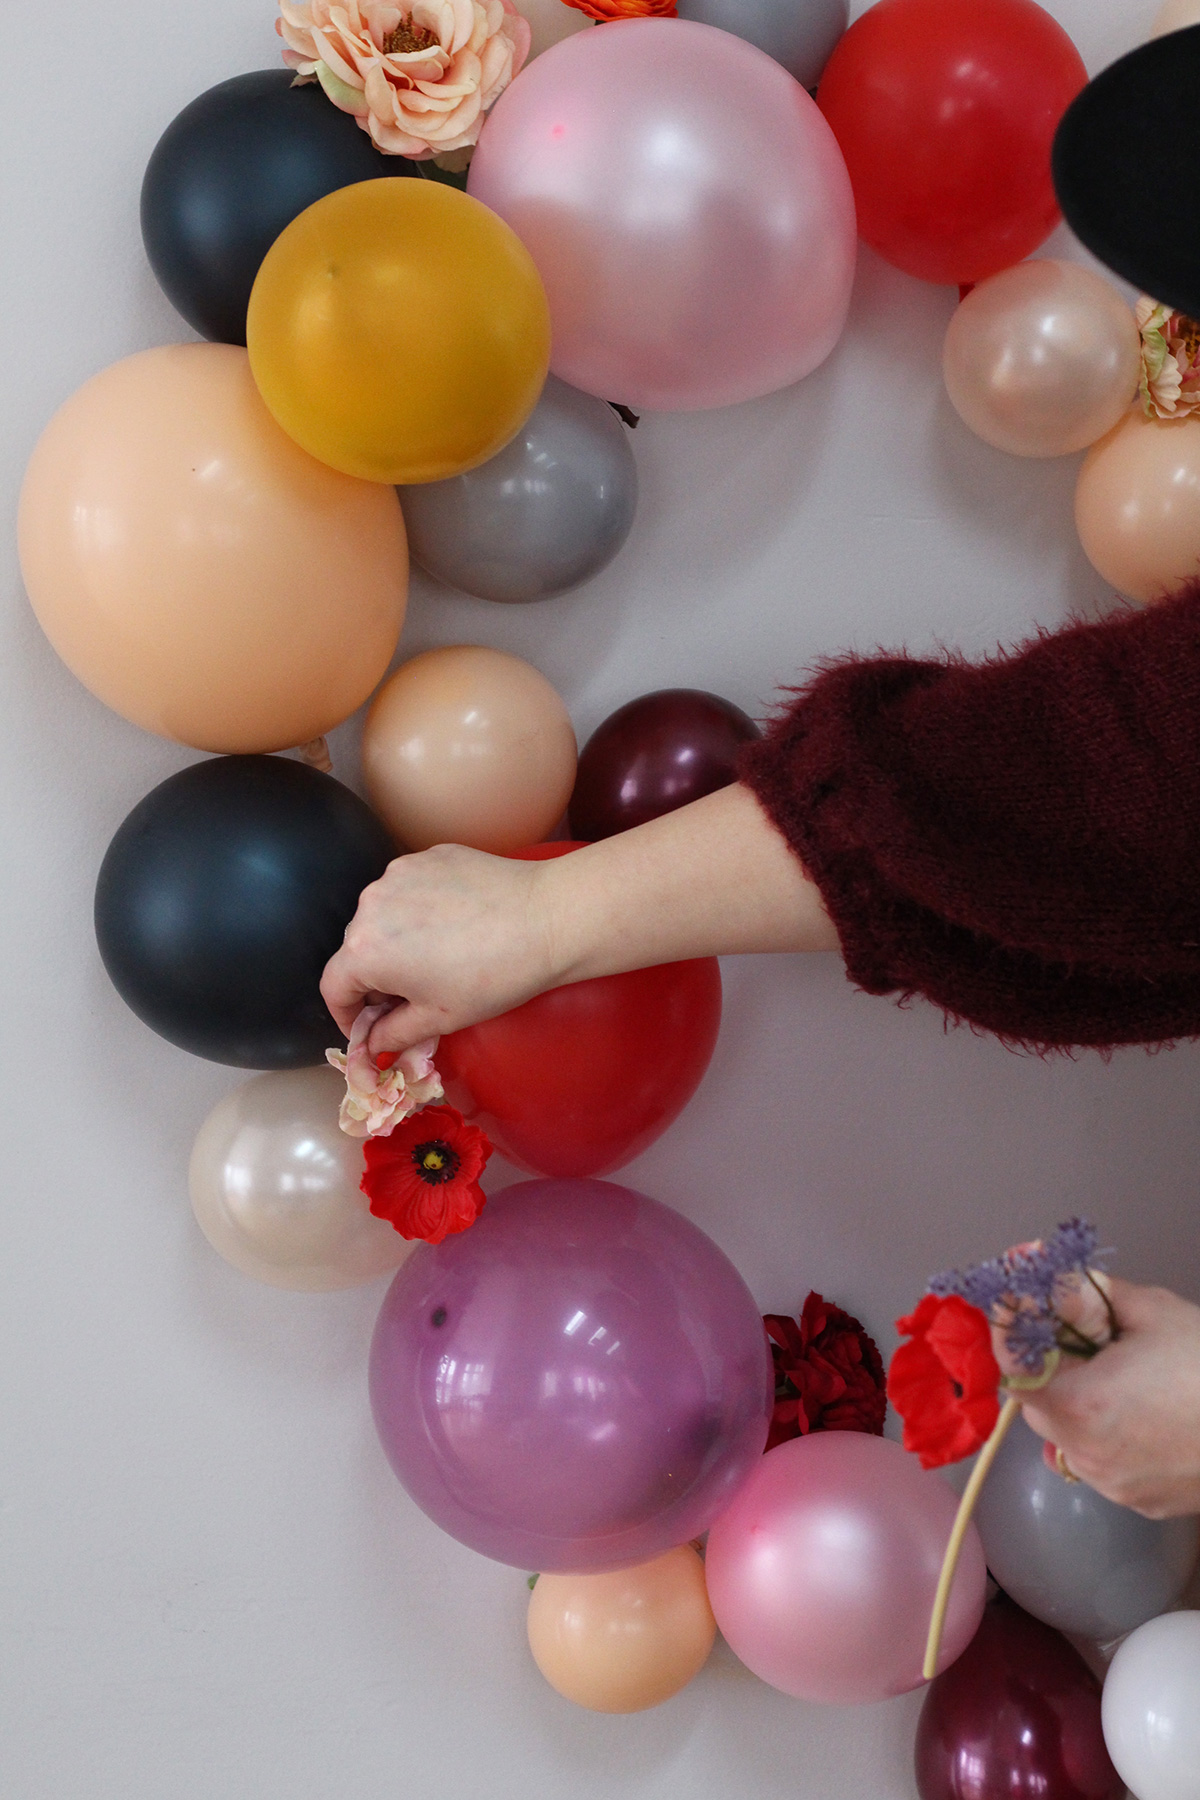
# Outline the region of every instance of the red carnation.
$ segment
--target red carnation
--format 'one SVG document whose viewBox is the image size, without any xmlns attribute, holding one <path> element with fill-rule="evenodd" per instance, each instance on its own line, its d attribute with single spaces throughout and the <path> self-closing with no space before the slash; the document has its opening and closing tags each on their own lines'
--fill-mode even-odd
<svg viewBox="0 0 1200 1800">
<path fill-rule="evenodd" d="M 978 1451 L 988 1439 L 998 1419 L 1001 1372 L 992 1348 L 991 1331 L 986 1313 L 954 1294 L 942 1297 L 927 1293 L 911 1316 L 897 1320 L 897 1330 L 912 1341 L 902 1344 L 893 1356 L 888 1381 L 887 1394 L 904 1420 L 903 1447 L 919 1455 L 923 1467 L 929 1469 L 956 1462 Z"/>
<path fill-rule="evenodd" d="M 369 1199 L 372 1214 L 391 1223 L 403 1237 L 437 1244 L 472 1225 L 486 1201 L 478 1181 L 493 1149 L 483 1130 L 466 1123 L 456 1108 L 430 1105 L 399 1123 L 389 1135 L 370 1138 L 364 1144 L 365 1169 L 360 1186 Z"/>
<path fill-rule="evenodd" d="M 816 1430 L 853 1430 L 881 1436 L 886 1412 L 885 1374 L 878 1348 L 857 1319 L 825 1301 L 817 1292 L 809 1292 L 798 1322 L 784 1315 L 766 1315 L 764 1320 L 771 1343 L 776 1382 L 774 1410 L 766 1449 Z"/>
</svg>

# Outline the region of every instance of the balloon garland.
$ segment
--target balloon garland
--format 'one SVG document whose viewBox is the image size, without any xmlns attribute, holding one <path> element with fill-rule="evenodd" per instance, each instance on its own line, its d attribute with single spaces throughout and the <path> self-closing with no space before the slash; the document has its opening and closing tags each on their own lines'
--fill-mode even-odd
<svg viewBox="0 0 1200 1800">
<path fill-rule="evenodd" d="M 51 420 L 31 460 L 20 507 L 21 566 L 38 621 L 80 681 L 132 722 L 216 756 L 160 784 L 115 834 L 96 883 L 96 938 L 117 991 L 153 1030 L 197 1055 L 262 1072 L 216 1107 L 197 1137 L 188 1180 L 199 1225 L 228 1262 L 267 1283 L 311 1291 L 394 1275 L 371 1346 L 371 1398 L 382 1445 L 409 1495 L 461 1543 L 539 1572 L 528 1619 L 534 1660 L 561 1694 L 595 1710 L 632 1711 L 667 1700 L 703 1666 L 718 1625 L 745 1664 L 787 1694 L 846 1705 L 929 1686 L 915 1752 L 921 1800 L 952 1800 L 965 1755 L 979 1784 L 1063 1800 L 1173 1799 L 1195 1774 L 1200 1614 L 1170 1615 L 1196 1558 L 1196 1521 L 1151 1522 L 1063 1484 L 1016 1417 L 1019 1395 L 1063 1352 L 1062 1285 L 1094 1279 L 1083 1226 L 940 1284 L 906 1321 L 889 1388 L 923 1468 L 883 1436 L 883 1364 L 859 1322 L 811 1294 L 799 1319 L 761 1318 L 734 1267 L 696 1227 L 648 1197 L 603 1181 L 665 1131 L 704 1076 L 720 1024 L 720 972 L 707 961 L 579 984 L 452 1037 L 376 1068 L 362 1028 L 320 1068 L 332 1029 L 317 984 L 362 891 L 394 854 L 449 840 L 509 855 L 569 854 L 574 844 L 542 844 L 564 816 L 589 841 L 658 815 L 727 783 L 756 725 L 719 696 L 678 689 L 634 699 L 604 723 L 580 756 L 562 699 L 521 659 L 467 645 L 426 652 L 384 679 L 404 621 L 408 550 L 436 576 L 495 602 L 542 600 L 588 579 L 619 553 L 637 505 L 627 408 L 700 409 L 763 395 L 804 377 L 831 353 L 846 319 L 858 232 L 898 268 L 967 290 L 945 338 L 945 388 L 966 425 L 999 450 L 1034 458 L 1086 450 L 1075 511 L 1086 554 L 1125 595 L 1152 601 L 1200 556 L 1200 334 L 1173 291 L 1131 309 L 1104 279 L 1070 263 L 1025 260 L 1058 220 L 1051 165 L 1066 170 L 1096 100 L 1073 44 L 1032 0 L 880 0 L 847 31 L 845 0 L 729 7 L 721 0 L 651 0 L 470 0 L 468 33 L 451 8 L 282 0 L 279 27 L 292 69 L 237 77 L 200 96 L 164 132 L 142 185 L 143 240 L 165 292 L 208 342 L 141 353 L 94 377 Z M 320 769 L 320 739 L 373 695 L 362 750 L 370 807 Z M 989 1333 L 1033 1326 L 1041 1326 L 1036 1374 L 1001 1377 Z M 1102 1640 L 1128 1631 L 1103 1691 L 1053 1626 Z M 986 1448 L 954 1534 L 954 1496 L 929 1470 Z M 492 1144 L 538 1178 L 485 1198 L 479 1181 Z M 1192 0 L 1167 0 L 1159 30 L 1194 25 Z M 830 1558 L 829 1532 L 851 1533 L 862 1555 Z M 960 104 L 984 68 L 987 103 Z M 303 744 L 313 767 L 268 755 Z M 984 1606 L 987 1565 L 1006 1591 Z"/>
</svg>

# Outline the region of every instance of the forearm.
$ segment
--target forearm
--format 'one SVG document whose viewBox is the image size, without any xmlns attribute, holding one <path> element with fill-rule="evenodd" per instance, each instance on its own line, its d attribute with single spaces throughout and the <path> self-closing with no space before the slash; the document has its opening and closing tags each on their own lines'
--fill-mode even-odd
<svg viewBox="0 0 1200 1800">
<path fill-rule="evenodd" d="M 716 954 L 838 949 L 838 939 L 816 887 L 747 788 L 736 783 L 659 819 L 541 866 L 542 897 L 555 981 L 561 984 L 645 966 Z"/>
</svg>

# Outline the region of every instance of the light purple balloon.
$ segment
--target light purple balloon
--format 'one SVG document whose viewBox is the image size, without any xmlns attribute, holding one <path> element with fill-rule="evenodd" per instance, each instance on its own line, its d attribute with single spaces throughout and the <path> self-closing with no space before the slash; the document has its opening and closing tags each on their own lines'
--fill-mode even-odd
<svg viewBox="0 0 1200 1800">
<path fill-rule="evenodd" d="M 713 1242 L 680 1214 L 630 1189 L 593 1179 L 521 1182 L 492 1197 L 469 1231 L 414 1253 L 388 1292 L 376 1328 L 370 1358 L 371 1402 L 383 1447 L 407 1492 L 436 1523 L 464 1544 L 504 1563 L 538 1571 L 603 1571 L 643 1562 L 695 1537 L 722 1511 L 761 1458 L 773 1402 L 772 1364 L 759 1309 L 735 1268 Z"/>
<path fill-rule="evenodd" d="M 642 410 L 692 410 L 752 399 L 802 379 L 828 356 L 844 327 L 855 267 L 857 227 L 849 178 L 834 136 L 812 99 L 783 68 L 755 46 L 714 27 L 676 18 L 613 21 L 560 42 L 524 69 L 489 114 L 471 165 L 467 190 L 506 220 L 528 247 L 547 287 L 553 330 L 551 369 L 577 389 Z"/>
<path fill-rule="evenodd" d="M 940 1569 L 958 1504 L 949 1486 L 890 1440 L 852 1432 L 827 1432 L 782 1443 L 768 1454 L 709 1533 L 705 1575 L 717 1624 L 739 1660 L 761 1678 L 791 1696 L 822 1703 L 861 1704 L 908 1692 L 921 1684 L 925 1645 Z M 979 1535 L 970 1526 L 954 1580 L 938 1669 L 948 1667 L 964 1650 L 981 1623 L 987 1573 Z"/>
</svg>

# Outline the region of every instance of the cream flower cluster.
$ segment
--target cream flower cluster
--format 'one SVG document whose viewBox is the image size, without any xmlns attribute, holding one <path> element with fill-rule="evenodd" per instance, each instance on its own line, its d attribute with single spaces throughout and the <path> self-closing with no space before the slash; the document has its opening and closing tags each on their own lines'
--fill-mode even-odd
<svg viewBox="0 0 1200 1800">
<path fill-rule="evenodd" d="M 379 1069 L 369 1053 L 368 1040 L 373 1025 L 388 1009 L 385 1005 L 363 1006 L 354 1024 L 346 1053 L 332 1048 L 326 1051 L 326 1061 L 345 1076 L 348 1087 L 338 1114 L 341 1131 L 358 1140 L 387 1135 L 414 1111 L 443 1098 L 443 1086 L 431 1059 L 437 1043 L 432 1038 L 402 1053 L 388 1070 Z"/>
<path fill-rule="evenodd" d="M 1200 324 L 1144 295 L 1137 303 L 1136 315 L 1142 341 L 1142 370 L 1140 386 L 1143 408 L 1148 417 L 1179 419 L 1200 409 Z"/>
</svg>

